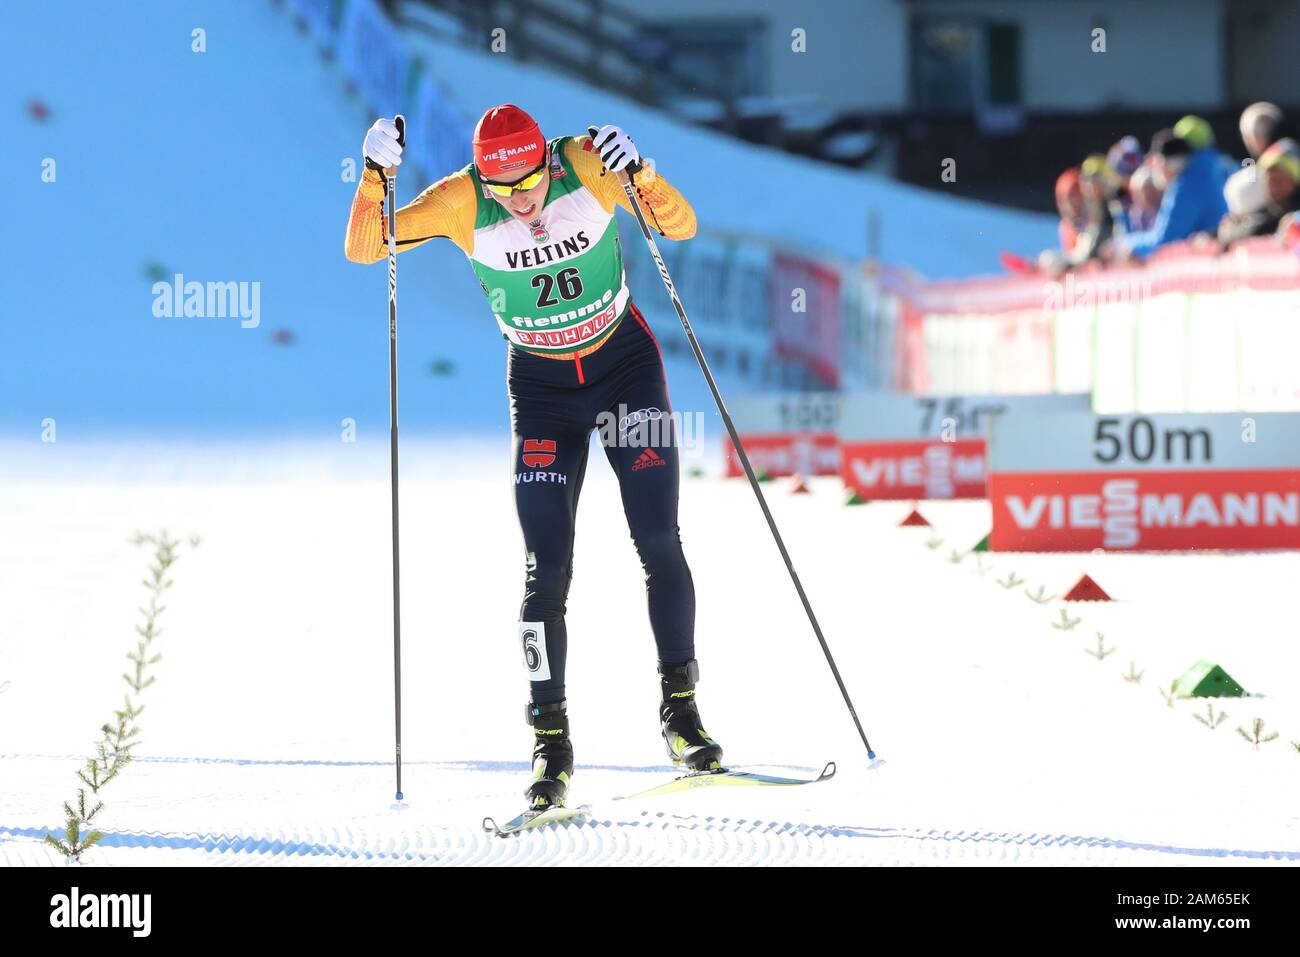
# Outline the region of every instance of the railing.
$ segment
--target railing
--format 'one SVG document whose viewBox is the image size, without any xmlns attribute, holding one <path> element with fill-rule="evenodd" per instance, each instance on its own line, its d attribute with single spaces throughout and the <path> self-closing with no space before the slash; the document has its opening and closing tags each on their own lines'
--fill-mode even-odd
<svg viewBox="0 0 1300 957">
<path fill-rule="evenodd" d="M 560 63 L 604 87 L 641 102 L 669 107 L 665 97 L 675 90 L 690 89 L 692 97 L 709 104 L 722 129 L 735 131 L 738 107 L 734 92 L 702 84 L 699 78 L 682 72 L 662 51 L 656 52 L 651 30 L 653 23 L 619 6 L 600 0 L 406 0 L 386 4 L 399 26 L 434 33 L 486 51 L 495 39 L 507 42 L 512 58 L 546 64 Z M 431 21 L 425 10 L 432 10 L 443 15 Z"/>
</svg>

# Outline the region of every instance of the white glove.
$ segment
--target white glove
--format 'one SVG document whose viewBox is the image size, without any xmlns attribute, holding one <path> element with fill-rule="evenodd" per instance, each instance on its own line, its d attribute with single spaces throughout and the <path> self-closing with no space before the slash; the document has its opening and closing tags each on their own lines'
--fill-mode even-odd
<svg viewBox="0 0 1300 957">
<path fill-rule="evenodd" d="M 592 137 L 593 145 L 599 154 L 606 169 L 612 172 L 617 172 L 631 165 L 640 163 L 640 155 L 633 141 L 619 126 L 607 125 L 600 128 L 589 127 L 589 133 Z"/>
<path fill-rule="evenodd" d="M 367 165 L 374 169 L 380 170 L 400 165 L 403 147 L 399 140 L 399 132 L 393 119 L 379 118 L 367 132 L 363 144 L 363 152 Z"/>
</svg>

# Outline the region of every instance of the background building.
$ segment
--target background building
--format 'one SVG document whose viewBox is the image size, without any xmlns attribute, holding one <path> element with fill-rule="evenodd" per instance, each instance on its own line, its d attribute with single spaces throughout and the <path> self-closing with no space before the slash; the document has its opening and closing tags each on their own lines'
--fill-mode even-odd
<svg viewBox="0 0 1300 957">
<path fill-rule="evenodd" d="M 724 0 L 660 0 L 650 21 L 645 10 L 616 0 L 504 0 L 483 4 L 459 0 L 404 0 L 393 5 L 401 18 L 477 43 L 494 24 L 509 23 L 508 35 L 523 59 L 564 71 L 576 60 L 596 82 L 611 82 L 691 119 L 803 154 L 880 171 L 922 186 L 937 187 L 940 159 L 956 156 L 964 173 L 945 190 L 1037 209 L 1051 209 L 1050 183 L 1060 168 L 1127 133 L 1158 128 L 1193 110 L 1209 119 L 1224 142 L 1237 146 L 1236 118 L 1244 104 L 1261 99 L 1300 106 L 1300 74 L 1292 67 L 1300 31 L 1300 0 L 863 0 L 856 2 L 753 0 L 742 5 Z"/>
</svg>

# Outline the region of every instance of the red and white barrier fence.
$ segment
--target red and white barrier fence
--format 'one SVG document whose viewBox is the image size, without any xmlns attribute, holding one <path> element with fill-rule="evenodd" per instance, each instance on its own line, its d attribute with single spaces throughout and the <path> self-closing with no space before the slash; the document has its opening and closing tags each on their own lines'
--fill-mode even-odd
<svg viewBox="0 0 1300 957">
<path fill-rule="evenodd" d="M 879 294 L 895 302 L 896 390 L 917 393 L 1091 391 L 1098 412 L 1300 411 L 1300 368 L 1293 358 L 1300 354 L 1300 255 L 1270 239 L 1243 242 L 1222 255 L 1180 243 L 1161 250 L 1145 264 L 1072 273 L 1059 280 L 1018 276 L 926 283 L 895 273 L 882 273 Z"/>
</svg>

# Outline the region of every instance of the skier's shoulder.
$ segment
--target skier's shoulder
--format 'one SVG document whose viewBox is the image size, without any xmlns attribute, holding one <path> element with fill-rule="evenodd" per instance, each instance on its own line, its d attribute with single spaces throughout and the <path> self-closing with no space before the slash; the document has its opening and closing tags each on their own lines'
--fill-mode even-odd
<svg viewBox="0 0 1300 957">
<path fill-rule="evenodd" d="M 559 154 L 584 187 L 601 198 L 603 205 L 610 206 L 610 186 L 614 182 L 612 178 L 604 177 L 604 166 L 592 143 L 590 135 L 584 133 L 580 135 L 557 137 L 558 145 L 553 147 L 553 154 Z"/>
<path fill-rule="evenodd" d="M 581 176 L 593 168 L 592 163 L 596 163 L 594 169 L 599 169 L 599 156 L 594 150 L 590 136 L 585 133 L 578 135 L 557 136 L 553 142 L 552 153 L 561 155 L 565 163 Z"/>
<path fill-rule="evenodd" d="M 421 201 L 444 207 L 448 210 L 455 210 L 475 206 L 476 190 L 471 163 L 464 167 L 446 175 L 428 186 L 419 197 Z"/>
<path fill-rule="evenodd" d="M 411 203 L 399 210 L 399 232 L 403 218 L 407 219 L 416 235 L 426 238 L 441 236 L 449 237 L 468 254 L 473 248 L 473 233 L 477 212 L 477 188 L 468 166 L 445 176 L 426 187 Z"/>
<path fill-rule="evenodd" d="M 591 137 L 586 132 L 578 135 L 563 135 L 555 137 L 552 141 L 553 149 L 557 145 L 562 146 L 565 156 L 571 160 L 577 154 L 586 154 L 595 155 Z"/>
</svg>

